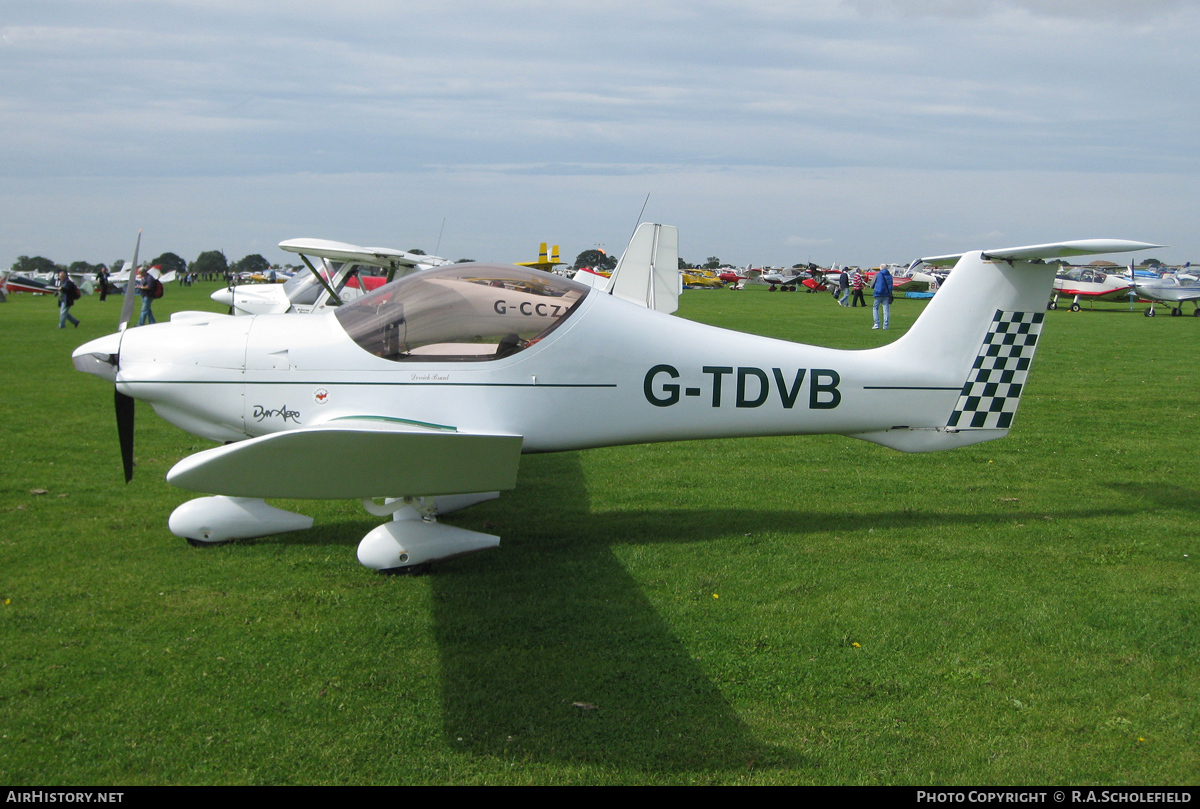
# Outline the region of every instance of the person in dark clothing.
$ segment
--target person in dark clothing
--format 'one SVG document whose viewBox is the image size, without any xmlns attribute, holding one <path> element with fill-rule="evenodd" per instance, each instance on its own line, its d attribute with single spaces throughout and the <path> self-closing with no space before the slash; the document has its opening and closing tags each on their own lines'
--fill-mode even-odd
<svg viewBox="0 0 1200 809">
<path fill-rule="evenodd" d="M 152 311 L 152 303 L 158 282 L 144 267 L 138 270 L 136 291 L 142 298 L 142 303 L 138 326 L 156 323 L 156 320 Z"/>
<path fill-rule="evenodd" d="M 60 311 L 59 329 L 64 329 L 66 322 L 70 321 L 74 327 L 78 327 L 80 321 L 70 314 L 70 309 L 80 294 L 78 288 L 69 277 L 67 271 L 63 270 L 59 272 L 58 296 Z"/>
</svg>

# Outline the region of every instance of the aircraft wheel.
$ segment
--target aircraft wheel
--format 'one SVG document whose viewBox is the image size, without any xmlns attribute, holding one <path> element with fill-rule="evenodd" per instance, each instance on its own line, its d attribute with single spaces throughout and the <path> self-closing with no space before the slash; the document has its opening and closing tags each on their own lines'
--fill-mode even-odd
<svg viewBox="0 0 1200 809">
<path fill-rule="evenodd" d="M 1081 309 L 1080 305 L 1077 303 L 1073 303 L 1069 309 L 1073 312 L 1079 312 Z"/>
<path fill-rule="evenodd" d="M 1053 301 L 1052 301 L 1047 304 L 1047 309 L 1050 310 L 1056 310 L 1057 308 L 1057 303 Z"/>
<path fill-rule="evenodd" d="M 387 575 L 398 575 L 421 576 L 431 572 L 431 563 L 419 564 L 395 568 L 383 569 L 378 572 Z"/>
<path fill-rule="evenodd" d="M 1193 312 L 1193 316 L 1200 317 L 1200 308 L 1198 308 Z"/>
<path fill-rule="evenodd" d="M 1144 317 L 1154 317 L 1155 313 L 1152 308 L 1148 308 L 1148 309 L 1144 311 Z"/>
<path fill-rule="evenodd" d="M 768 291 L 771 292 L 772 292 L 776 291 L 776 287 L 772 285 L 773 286 L 770 286 Z"/>
<path fill-rule="evenodd" d="M 1173 317 L 1182 316 L 1182 311 L 1181 306 L 1180 308 L 1173 308 L 1171 311 L 1171 316 Z"/>
<path fill-rule="evenodd" d="M 207 548 L 227 544 L 228 544 L 234 540 L 228 540 L 217 542 L 204 541 L 192 538 L 186 538 L 186 542 L 192 547 L 201 548 Z"/>
</svg>

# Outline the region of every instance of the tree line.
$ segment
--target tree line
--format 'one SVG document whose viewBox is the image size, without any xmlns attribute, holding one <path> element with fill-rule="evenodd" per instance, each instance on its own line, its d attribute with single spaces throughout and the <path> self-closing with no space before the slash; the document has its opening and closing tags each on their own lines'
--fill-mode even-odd
<svg viewBox="0 0 1200 809">
<path fill-rule="evenodd" d="M 166 252 L 150 260 L 148 265 L 161 267 L 164 273 L 174 271 L 178 273 L 192 272 L 203 278 L 218 279 L 224 278 L 227 272 L 238 273 L 267 272 L 271 266 L 269 261 L 259 254 L 250 254 L 230 264 L 222 251 L 212 250 L 200 253 L 196 259 L 189 263 L 173 252 Z M 119 272 L 125 265 L 125 259 L 118 259 L 110 264 L 94 264 L 84 261 L 75 261 L 68 265 L 59 264 L 43 256 L 19 256 L 10 269 L 14 275 L 32 275 L 36 273 L 56 273 L 63 270 L 73 273 L 96 273 L 102 268 L 112 272 Z"/>
</svg>

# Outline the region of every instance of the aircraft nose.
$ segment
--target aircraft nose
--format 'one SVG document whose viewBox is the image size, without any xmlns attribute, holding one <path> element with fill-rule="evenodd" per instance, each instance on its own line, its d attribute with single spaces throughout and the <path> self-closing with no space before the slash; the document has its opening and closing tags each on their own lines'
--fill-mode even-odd
<svg viewBox="0 0 1200 809">
<path fill-rule="evenodd" d="M 234 292 L 232 288 L 226 287 L 217 290 L 210 295 L 211 300 L 226 306 L 233 306 L 234 300 Z"/>
<path fill-rule="evenodd" d="M 77 370 L 97 376 L 110 382 L 115 382 L 122 334 L 117 332 L 91 341 L 77 348 L 72 355 L 73 364 Z"/>
</svg>

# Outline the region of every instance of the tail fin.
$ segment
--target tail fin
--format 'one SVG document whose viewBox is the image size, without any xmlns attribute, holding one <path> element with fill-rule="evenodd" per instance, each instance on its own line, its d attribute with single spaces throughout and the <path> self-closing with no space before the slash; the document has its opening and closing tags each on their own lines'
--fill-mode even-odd
<svg viewBox="0 0 1200 809">
<path fill-rule="evenodd" d="M 1156 247 L 1147 243 L 1102 240 L 980 251 L 921 260 L 936 264 L 956 260 L 953 271 L 910 330 L 899 340 L 878 350 L 888 366 L 908 368 L 913 376 L 926 377 L 929 391 L 959 391 L 958 397 L 942 397 L 946 410 L 921 414 L 929 427 L 901 428 L 855 436 L 905 451 L 927 451 L 952 448 L 1005 436 L 1011 426 L 1038 343 L 1055 274 L 1053 265 L 1041 263 L 1040 258 L 1129 251 Z"/>
<path fill-rule="evenodd" d="M 641 223 L 613 272 L 607 290 L 616 297 L 669 314 L 677 310 L 679 293 L 678 252 L 678 229 L 673 226 L 650 223 Z"/>
<path fill-rule="evenodd" d="M 559 245 L 554 245 L 552 249 L 550 261 L 553 263 L 562 263 L 560 260 L 560 250 Z"/>
<path fill-rule="evenodd" d="M 539 257 L 538 261 L 542 263 L 546 263 L 548 259 L 547 248 L 547 243 L 543 242 L 544 243 L 540 243 L 539 252 Z"/>
</svg>

